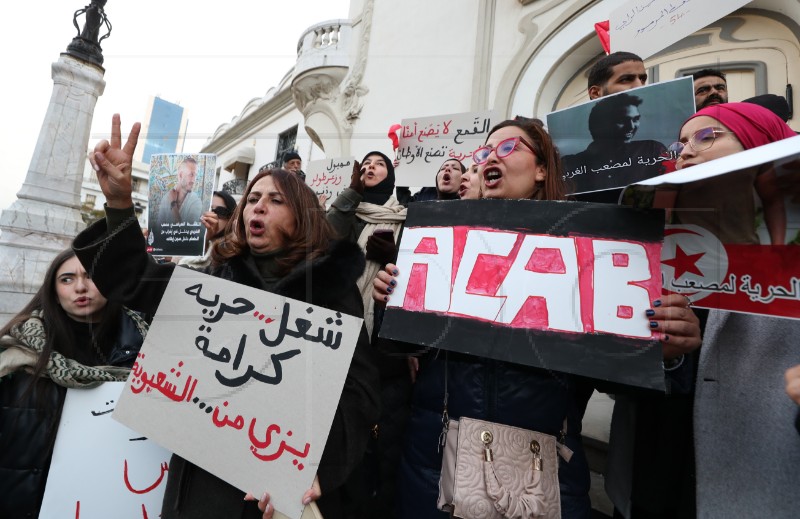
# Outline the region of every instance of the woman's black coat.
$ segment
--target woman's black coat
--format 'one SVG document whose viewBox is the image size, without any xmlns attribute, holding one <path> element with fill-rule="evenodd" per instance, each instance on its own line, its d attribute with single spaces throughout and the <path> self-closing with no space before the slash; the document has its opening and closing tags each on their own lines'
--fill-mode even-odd
<svg viewBox="0 0 800 519">
<path fill-rule="evenodd" d="M 345 516 L 349 498 L 343 490 L 350 474 L 362 459 L 371 430 L 379 415 L 379 378 L 366 331 L 363 325 L 317 473 L 323 496 L 318 503 L 326 519 Z M 130 308 L 154 314 L 175 266 L 171 263 L 160 264 L 144 252 L 146 246 L 135 217 L 129 216 L 109 233 L 105 219 L 95 223 L 77 236 L 73 245 L 78 257 L 102 293 L 110 300 L 119 300 Z M 274 293 L 359 317 L 363 316 L 363 307 L 355 282 L 363 270 L 365 260 L 357 245 L 336 241 L 326 255 L 300 264 L 269 290 Z M 227 517 L 262 517 L 253 502 L 244 502 L 241 491 L 186 461 L 173 455 L 161 518 L 168 519 L 174 517 L 210 518 Z M 206 273 L 255 288 L 267 289 L 251 255 L 244 253 L 217 267 L 206 267 Z"/>
<path fill-rule="evenodd" d="M 66 389 L 43 377 L 33 380 L 33 376 L 19 370 L 5 377 L 0 384 L 0 519 L 28 519 L 38 517 L 44 494 Z M 121 312 L 117 339 L 108 352 L 108 364 L 115 366 L 131 367 L 144 340 L 134 321 L 125 312 Z"/>
</svg>

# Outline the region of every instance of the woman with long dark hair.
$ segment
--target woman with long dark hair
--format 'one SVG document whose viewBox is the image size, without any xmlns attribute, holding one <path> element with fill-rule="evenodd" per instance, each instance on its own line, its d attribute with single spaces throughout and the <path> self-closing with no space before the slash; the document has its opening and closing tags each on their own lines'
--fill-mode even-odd
<svg viewBox="0 0 800 519">
<path fill-rule="evenodd" d="M 7 518 L 37 517 L 41 505 L 61 411 L 67 388 L 92 388 L 106 381 L 125 381 L 147 330 L 147 324 L 141 315 L 106 300 L 89 277 L 71 249 L 58 254 L 48 268 L 42 285 L 28 304 L 0 330 L 0 516 Z"/>
<path fill-rule="evenodd" d="M 363 306 L 354 282 L 364 269 L 364 256 L 356 245 L 345 241 L 331 242 L 333 233 L 312 190 L 293 173 L 278 169 L 262 171 L 250 181 L 223 238 L 212 249 L 211 264 L 204 271 L 211 275 L 355 316 L 363 316 Z M 98 143 L 91 158 L 107 201 L 106 218 L 94 224 L 76 238 L 74 247 L 83 264 L 91 267 L 95 281 L 110 300 L 122 301 L 134 308 L 151 311 L 158 306 L 175 265 L 157 263 L 145 253 L 144 243 L 136 223 L 131 196 L 131 162 L 140 126 L 135 124 L 126 144 L 121 146 L 119 115 L 112 119 L 112 140 Z M 373 361 L 366 330 L 362 328 L 313 486 L 302 498 L 305 504 L 316 498 L 325 518 L 347 517 L 352 497 L 344 490 L 355 467 L 361 462 L 371 430 L 379 411 L 377 399 L 378 373 Z M 172 456 L 161 517 L 170 518 L 271 517 L 274 511 L 267 495 L 257 503 L 244 500 L 240 490 L 177 456 Z"/>
<path fill-rule="evenodd" d="M 419 372 L 415 383 L 411 415 L 399 473 L 398 492 L 398 518 L 439 518 L 444 516 L 437 508 L 438 487 L 442 461 L 439 439 L 442 431 L 444 405 L 450 418 L 468 417 L 545 433 L 556 437 L 573 452 L 570 460 L 559 462 L 560 505 L 563 518 L 587 518 L 591 516 L 589 471 L 581 440 L 581 422 L 592 387 L 572 375 L 427 347 L 421 354 Z M 473 153 L 484 199 L 566 200 L 559 153 L 539 120 L 506 120 L 492 128 L 484 145 Z M 686 299 L 679 296 L 662 302 L 650 318 L 671 343 L 699 340 L 699 328 L 693 316 L 686 315 L 684 326 L 675 326 L 664 309 Z M 395 265 L 389 264 L 375 279 L 373 296 L 377 302 L 388 302 L 399 273 Z"/>
</svg>

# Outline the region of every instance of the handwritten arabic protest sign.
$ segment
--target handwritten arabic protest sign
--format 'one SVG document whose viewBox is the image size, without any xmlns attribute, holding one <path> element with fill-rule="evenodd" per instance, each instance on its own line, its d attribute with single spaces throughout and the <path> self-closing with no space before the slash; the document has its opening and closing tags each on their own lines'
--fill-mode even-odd
<svg viewBox="0 0 800 519">
<path fill-rule="evenodd" d="M 149 185 L 148 252 L 156 255 L 201 256 L 204 252 L 206 230 L 200 221 L 201 215 L 210 208 L 214 185 L 216 156 L 212 154 L 154 154 L 151 158 Z"/>
<path fill-rule="evenodd" d="M 306 174 L 306 181 L 317 196 L 325 195 L 327 201 L 331 202 L 337 198 L 349 185 L 354 161 L 354 157 L 346 157 L 342 158 L 335 158 L 327 160 L 320 160 L 309 162 Z"/>
<path fill-rule="evenodd" d="M 623 197 L 625 202 L 635 206 L 672 208 L 672 225 L 667 228 L 662 257 L 663 286 L 666 290 L 687 295 L 697 306 L 800 319 L 800 137 L 794 137 L 695 166 L 627 188 Z"/>
<path fill-rule="evenodd" d="M 472 153 L 483 144 L 490 130 L 499 120 L 497 114 L 492 111 L 483 111 L 402 120 L 402 128 L 400 132 L 400 145 L 396 153 L 401 165 L 396 170 L 396 184 L 400 186 L 434 186 L 436 173 L 443 162 L 450 159 L 460 160 L 468 168 L 472 163 Z"/>
<path fill-rule="evenodd" d="M 174 273 L 113 417 L 240 489 L 255 495 L 270 491 L 275 508 L 294 519 L 300 518 L 302 494 L 311 486 L 329 431 L 363 320 L 185 269 L 177 268 Z"/>
<path fill-rule="evenodd" d="M 385 315 L 380 336 L 465 353 L 650 388 L 663 389 L 662 355 L 657 335 L 650 330 L 645 312 L 660 294 L 659 263 L 664 214 L 660 211 L 640 211 L 608 204 L 514 200 L 481 200 L 421 203 L 410 205 L 397 262 L 400 274 Z"/>
<path fill-rule="evenodd" d="M 109 510 L 113 510 L 113 517 L 121 519 L 139 519 L 159 516 L 166 484 L 170 453 L 139 434 L 111 419 L 111 414 L 123 388 L 123 382 L 108 382 L 94 389 L 68 389 L 64 404 L 44 496 L 40 517 L 73 517 L 77 519 L 104 519 L 109 517 Z"/>
<path fill-rule="evenodd" d="M 547 116 L 548 129 L 561 154 L 565 180 L 571 193 L 584 193 L 618 188 L 674 170 L 674 157 L 666 148 L 673 142 L 683 121 L 695 112 L 692 78 L 681 78 L 608 96 L 580 105 L 552 113 Z"/>
<path fill-rule="evenodd" d="M 723 2 L 711 2 L 700 0 L 633 0 L 611 12 L 609 28 L 612 52 L 623 51 L 635 51 L 644 60 L 676 42 L 747 4 L 751 0 L 727 0 Z"/>
</svg>

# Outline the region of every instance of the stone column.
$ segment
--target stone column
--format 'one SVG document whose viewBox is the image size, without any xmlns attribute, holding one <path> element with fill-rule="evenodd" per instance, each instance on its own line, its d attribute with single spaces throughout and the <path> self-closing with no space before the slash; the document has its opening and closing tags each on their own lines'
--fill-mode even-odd
<svg viewBox="0 0 800 519">
<path fill-rule="evenodd" d="M 0 324 L 4 324 L 27 303 L 40 286 L 45 272 L 54 255 L 69 246 L 76 234 L 85 227 L 80 214 L 80 193 L 87 147 L 95 105 L 105 86 L 103 67 L 63 54 L 52 66 L 53 90 L 48 108 L 23 186 L 17 194 L 17 200 L 0 214 Z"/>
</svg>

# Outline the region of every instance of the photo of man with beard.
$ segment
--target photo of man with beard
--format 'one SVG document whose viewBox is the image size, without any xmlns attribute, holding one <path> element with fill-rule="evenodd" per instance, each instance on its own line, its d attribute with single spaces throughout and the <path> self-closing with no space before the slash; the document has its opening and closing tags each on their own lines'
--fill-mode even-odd
<svg viewBox="0 0 800 519">
<path fill-rule="evenodd" d="M 599 100 L 592 108 L 587 121 L 592 140 L 584 151 L 563 157 L 565 179 L 572 184 L 571 192 L 578 193 L 599 191 L 621 187 L 674 170 L 674 160 L 663 143 L 653 140 L 633 140 L 641 125 L 641 115 L 639 109 L 643 102 L 642 98 L 628 93 L 619 93 Z"/>
</svg>

